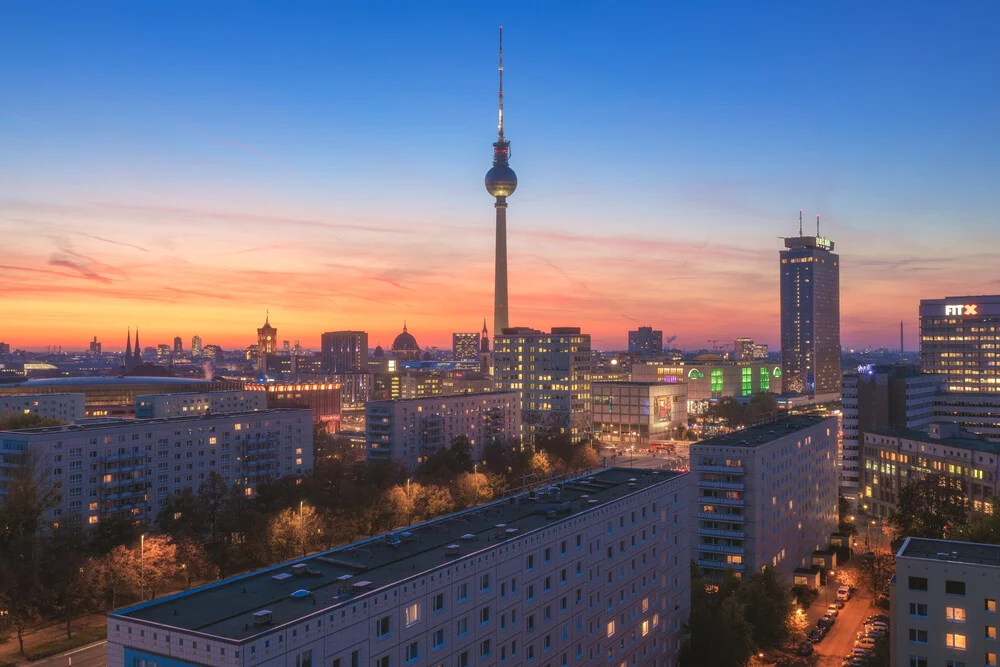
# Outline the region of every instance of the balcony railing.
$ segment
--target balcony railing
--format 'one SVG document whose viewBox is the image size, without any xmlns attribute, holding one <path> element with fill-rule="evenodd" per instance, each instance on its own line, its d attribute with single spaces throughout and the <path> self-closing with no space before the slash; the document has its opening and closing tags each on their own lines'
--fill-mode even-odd
<svg viewBox="0 0 1000 667">
<path fill-rule="evenodd" d="M 699 527 L 698 530 L 699 535 L 730 538 L 745 539 L 745 532 L 723 529 Z"/>
<path fill-rule="evenodd" d="M 719 561 L 707 559 L 698 559 L 697 563 L 699 567 L 724 570 L 728 569 L 742 572 L 744 569 L 744 565 L 739 563 L 728 563 L 723 561 Z"/>
<path fill-rule="evenodd" d="M 719 545 L 711 544 L 698 544 L 696 549 L 700 552 L 722 553 L 725 554 L 744 555 L 746 549 L 742 546 Z"/>
<path fill-rule="evenodd" d="M 700 488 L 718 489 L 727 490 L 745 490 L 745 485 L 741 482 L 728 482 L 704 480 L 698 480 L 696 485 Z"/>
<path fill-rule="evenodd" d="M 729 514 L 714 512 L 699 512 L 697 518 L 715 521 L 737 522 L 741 523 L 745 521 L 745 516 L 741 514 Z"/>
<path fill-rule="evenodd" d="M 720 473 L 741 474 L 745 474 L 745 468 L 741 466 L 711 465 L 696 465 L 695 468 L 698 472 L 713 472 Z"/>
<path fill-rule="evenodd" d="M 743 506 L 745 503 L 744 499 L 735 499 L 715 497 L 699 497 L 698 500 L 699 504 L 710 505 L 739 506 Z"/>
</svg>

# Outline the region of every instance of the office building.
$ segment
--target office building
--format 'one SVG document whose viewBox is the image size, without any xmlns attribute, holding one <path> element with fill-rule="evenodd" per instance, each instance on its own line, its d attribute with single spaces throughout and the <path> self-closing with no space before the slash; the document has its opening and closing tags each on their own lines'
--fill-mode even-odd
<svg viewBox="0 0 1000 667">
<path fill-rule="evenodd" d="M 472 459 L 481 462 L 486 445 L 497 443 L 504 444 L 520 442 L 521 404 L 518 392 L 506 391 L 416 399 L 381 401 L 370 401 L 366 406 L 366 436 L 368 456 L 372 460 L 389 459 L 400 462 L 412 469 L 419 465 L 428 455 L 448 446 L 458 436 L 465 436 L 472 446 Z"/>
<path fill-rule="evenodd" d="M 55 393 L 47 394 L 0 395 L 0 419 L 16 415 L 33 414 L 44 418 L 60 420 L 67 423 L 72 423 L 85 417 L 85 395 L 81 393 Z"/>
<path fill-rule="evenodd" d="M 168 364 L 172 358 L 172 350 L 170 346 L 166 344 L 158 344 L 156 350 L 156 359 L 159 364 Z"/>
<path fill-rule="evenodd" d="M 646 667 L 675 667 L 690 606 L 687 533 L 688 489 L 684 473 L 609 468 L 588 478 L 568 479 L 553 488 L 488 504 L 387 534 L 110 613 L 108 617 L 108 664 L 112 667 L 259 665 L 266 666 L 362 667 L 527 665 L 579 667 L 609 662 Z"/>
<path fill-rule="evenodd" d="M 152 525 L 168 497 L 189 489 L 195 493 L 212 472 L 218 473 L 228 485 L 238 484 L 247 495 L 253 495 L 260 484 L 287 475 L 303 475 L 311 472 L 313 451 L 312 418 L 309 410 L 273 410 L 260 412 L 150 420 L 103 420 L 97 423 L 0 432 L 0 454 L 7 463 L 19 464 L 26 452 L 36 455 L 43 469 L 47 469 L 55 487 L 61 489 L 57 503 L 43 511 L 46 521 L 92 527 L 111 515 L 124 515 Z M 11 472 L 11 467 L 0 468 L 0 500 L 5 495 Z"/>
<path fill-rule="evenodd" d="M 88 354 L 92 357 L 100 357 L 102 354 L 102 343 L 98 341 L 97 337 L 95 335 L 92 340 L 89 344 Z"/>
<path fill-rule="evenodd" d="M 637 363 L 632 366 L 631 379 L 636 382 L 683 383 L 687 385 L 688 410 L 692 413 L 699 413 L 708 407 L 710 400 L 726 397 L 747 399 L 758 393 L 780 393 L 781 377 L 781 368 L 766 361 L 726 361 L 715 355 L 703 355 L 689 362 L 653 362 Z"/>
<path fill-rule="evenodd" d="M 182 338 L 178 336 L 173 339 L 173 353 L 175 357 L 179 358 L 183 356 L 183 343 Z"/>
<path fill-rule="evenodd" d="M 589 334 L 582 334 L 578 327 L 555 327 L 548 333 L 524 327 L 507 328 L 500 334 L 494 336 L 494 386 L 499 391 L 518 391 L 521 397 L 522 419 L 522 434 L 526 442 L 533 443 L 538 432 L 554 432 L 568 434 L 575 442 L 591 438 L 592 428 L 590 365 L 591 342 Z"/>
<path fill-rule="evenodd" d="M 201 357 L 203 352 L 202 338 L 198 335 L 192 336 L 191 351 L 192 357 Z"/>
<path fill-rule="evenodd" d="M 662 355 L 663 351 L 663 332 L 660 330 L 654 330 L 650 327 L 640 327 L 636 330 L 628 332 L 628 350 L 629 354 L 638 357 L 654 357 Z"/>
<path fill-rule="evenodd" d="M 947 378 L 946 390 L 950 392 L 983 393 L 1000 393 L 1000 299 L 1000 295 L 987 296 L 964 296 L 921 300 L 919 309 L 920 325 L 920 362 L 925 372 L 939 374 Z"/>
<path fill-rule="evenodd" d="M 942 377 L 923 373 L 916 365 L 866 365 L 858 368 L 856 372 L 845 374 L 842 379 L 842 447 L 840 459 L 841 469 L 841 495 L 847 498 L 854 511 L 858 501 L 864 453 L 861 446 L 866 432 L 902 429 L 925 429 L 934 418 L 935 395 L 942 387 Z"/>
<path fill-rule="evenodd" d="M 841 386 L 840 353 L 839 256 L 833 252 L 835 243 L 818 235 L 819 222 L 817 217 L 817 234 L 813 236 L 802 236 L 800 214 L 800 236 L 785 238 L 785 250 L 780 252 L 780 278 L 782 377 L 782 393 L 803 393 L 811 395 L 819 402 L 838 399 Z"/>
<path fill-rule="evenodd" d="M 748 361 L 756 358 L 756 347 L 752 339 L 744 337 L 738 337 L 734 343 L 734 352 L 733 359 L 739 361 Z"/>
<path fill-rule="evenodd" d="M 452 333 L 452 349 L 453 357 L 454 361 L 474 362 L 478 363 L 480 350 L 480 335 L 477 331 L 472 333 Z"/>
<path fill-rule="evenodd" d="M 902 667 L 959 667 L 963 665 L 994 667 L 998 666 L 998 601 L 1000 597 L 1000 546 L 907 537 L 896 556 L 890 596 L 891 609 L 890 664 Z"/>
<path fill-rule="evenodd" d="M 997 494 L 1000 481 L 1000 443 L 990 442 L 962 432 L 953 424 L 931 423 L 927 432 L 910 430 L 876 431 L 866 433 L 864 439 L 864 455 L 862 509 L 875 517 L 888 518 L 896 511 L 900 491 L 908 484 L 931 474 L 943 474 L 952 487 L 962 490 L 968 501 L 968 508 L 973 512 L 990 513 L 994 510 L 989 500 Z"/>
<path fill-rule="evenodd" d="M 262 372 L 266 372 L 268 370 L 266 366 L 266 356 L 276 354 L 277 350 L 277 329 L 270 325 L 268 312 L 264 325 L 257 329 L 258 338 L 257 349 L 257 369 Z"/>
<path fill-rule="evenodd" d="M 136 396 L 135 416 L 138 419 L 169 418 L 182 416 L 227 414 L 253 412 L 263 410 L 267 407 L 265 391 L 238 391 L 192 392 L 146 395 Z"/>
<path fill-rule="evenodd" d="M 244 388 L 249 391 L 263 391 L 266 396 L 266 404 L 268 409 L 287 408 L 308 408 L 312 413 L 315 423 L 326 423 L 329 431 L 338 432 L 341 419 L 341 385 L 333 382 L 278 382 L 274 383 L 247 383 Z"/>
<path fill-rule="evenodd" d="M 593 382 L 592 389 L 593 427 L 595 436 L 603 443 L 641 446 L 676 439 L 681 431 L 687 428 L 687 385 L 680 383 L 669 384 L 652 382 Z"/>
<path fill-rule="evenodd" d="M 329 373 L 356 373 L 368 371 L 368 333 L 361 331 L 336 331 L 323 333 L 321 337 L 321 350 L 323 365 L 323 371 Z"/>
<path fill-rule="evenodd" d="M 813 551 L 827 548 L 830 535 L 838 529 L 837 419 L 808 416 L 795 416 L 716 437 L 690 445 L 691 469 L 696 487 L 696 522 L 692 552 L 699 568 L 708 578 L 718 578 L 726 569 L 741 575 L 758 571 L 764 566 L 772 566 L 791 584 L 795 569 L 811 567 Z"/>
<path fill-rule="evenodd" d="M 975 392 L 969 393 L 942 392 L 935 395 L 932 403 L 933 418 L 935 422 L 956 424 L 960 430 L 983 436 L 990 440 L 1000 441 L 1000 393 Z M 937 374 L 935 377 L 944 382 L 943 376 Z"/>
</svg>

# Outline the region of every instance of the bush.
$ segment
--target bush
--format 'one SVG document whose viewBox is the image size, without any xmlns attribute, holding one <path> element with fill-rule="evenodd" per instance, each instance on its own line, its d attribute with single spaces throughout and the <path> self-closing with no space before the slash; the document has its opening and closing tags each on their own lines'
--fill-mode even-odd
<svg viewBox="0 0 1000 667">
<path fill-rule="evenodd" d="M 818 590 L 801 585 L 792 587 L 792 592 L 799 606 L 804 609 L 808 609 L 819 594 Z"/>
<path fill-rule="evenodd" d="M 64 638 L 48 642 L 25 651 L 25 656 L 29 661 L 33 661 L 48 657 L 106 639 L 106 627 L 97 627 L 79 631 L 71 638 Z M 4 667 L 1 662 L 0 667 Z"/>
</svg>

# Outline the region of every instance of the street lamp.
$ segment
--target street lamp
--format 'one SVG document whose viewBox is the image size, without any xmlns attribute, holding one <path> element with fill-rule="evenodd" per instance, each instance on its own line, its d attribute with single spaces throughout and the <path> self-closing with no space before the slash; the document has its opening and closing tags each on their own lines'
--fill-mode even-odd
<svg viewBox="0 0 1000 667">
<path fill-rule="evenodd" d="M 145 601 L 144 592 L 144 546 L 145 534 L 141 534 L 140 539 L 140 596 L 143 601 Z"/>
</svg>

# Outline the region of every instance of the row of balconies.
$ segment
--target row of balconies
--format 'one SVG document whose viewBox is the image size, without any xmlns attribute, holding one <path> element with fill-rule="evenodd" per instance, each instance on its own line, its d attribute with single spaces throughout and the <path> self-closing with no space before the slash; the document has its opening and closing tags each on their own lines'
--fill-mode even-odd
<svg viewBox="0 0 1000 667">
<path fill-rule="evenodd" d="M 729 569 L 741 572 L 744 570 L 744 565 L 737 563 L 729 563 L 722 561 L 707 559 L 698 559 L 697 563 L 699 567 L 724 570 Z"/>
<path fill-rule="evenodd" d="M 745 490 L 745 484 L 741 482 L 724 482 L 718 481 L 698 480 L 697 484 L 699 488 L 734 490 Z"/>
<path fill-rule="evenodd" d="M 699 535 L 740 539 L 745 539 L 746 535 L 744 531 L 699 527 L 698 532 Z"/>
<path fill-rule="evenodd" d="M 744 499 L 735 499 L 715 497 L 700 496 L 697 501 L 701 504 L 712 505 L 737 506 L 744 506 L 745 502 Z"/>
<path fill-rule="evenodd" d="M 736 555 L 741 555 L 745 554 L 745 550 L 743 546 L 709 544 L 708 544 L 697 544 L 697 550 L 701 552 L 718 553 Z"/>
<path fill-rule="evenodd" d="M 714 465 L 697 465 L 696 468 L 698 472 L 712 472 L 734 474 L 744 474 L 746 469 L 742 466 Z"/>
<path fill-rule="evenodd" d="M 698 518 L 708 520 L 717 521 L 736 522 L 741 523 L 745 521 L 745 516 L 741 514 L 731 514 L 716 512 L 698 512 Z"/>
</svg>

